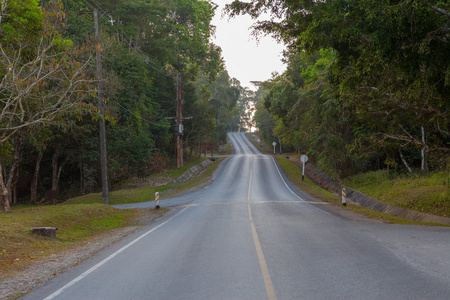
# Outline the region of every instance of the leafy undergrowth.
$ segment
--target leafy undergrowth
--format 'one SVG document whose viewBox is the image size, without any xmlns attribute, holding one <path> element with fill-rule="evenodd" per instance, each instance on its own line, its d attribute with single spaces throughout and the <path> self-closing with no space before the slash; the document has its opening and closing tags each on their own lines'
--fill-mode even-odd
<svg viewBox="0 0 450 300">
<path fill-rule="evenodd" d="M 429 175 L 417 176 L 400 176 L 389 174 L 385 171 L 377 171 L 355 176 L 345 181 L 344 184 L 378 200 L 389 204 L 409 209 L 445 217 L 450 217 L 450 188 L 448 184 L 448 178 L 450 175 L 442 172 Z"/>
</svg>

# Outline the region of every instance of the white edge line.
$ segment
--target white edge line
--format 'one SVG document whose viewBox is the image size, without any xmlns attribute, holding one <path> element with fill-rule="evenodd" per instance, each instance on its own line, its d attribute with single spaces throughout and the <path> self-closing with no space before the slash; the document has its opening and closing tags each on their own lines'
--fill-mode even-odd
<svg viewBox="0 0 450 300">
<path fill-rule="evenodd" d="M 283 177 L 281 174 L 281 173 L 273 157 L 271 156 L 269 157 L 271 157 L 274 164 L 277 170 L 280 177 L 285 185 L 293 195 L 302 201 L 306 201 L 305 200 L 293 192 L 289 186 L 288 186 Z"/>
<path fill-rule="evenodd" d="M 273 156 L 269 156 L 271 157 L 280 176 L 285 185 L 289 190 L 292 194 L 302 201 L 308 202 L 293 192 L 287 184 L 282 176 L 280 171 L 277 165 Z M 328 215 L 332 215 L 331 214 L 319 208 L 314 206 L 315 205 L 310 205 L 314 208 Z"/>
<path fill-rule="evenodd" d="M 157 226 L 148 231 L 121 248 L 89 269 L 77 277 L 61 288 L 45 298 L 43 300 L 49 300 L 53 299 L 62 293 L 63 291 L 77 283 L 113 258 L 146 236 L 153 232 L 173 219 L 180 214 L 185 210 L 190 207 L 186 207 L 175 215 L 169 219 Z"/>
</svg>

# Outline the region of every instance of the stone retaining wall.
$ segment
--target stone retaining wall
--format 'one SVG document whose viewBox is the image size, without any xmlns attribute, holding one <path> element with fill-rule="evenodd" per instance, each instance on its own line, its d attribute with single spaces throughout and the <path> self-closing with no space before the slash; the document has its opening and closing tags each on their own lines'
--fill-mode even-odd
<svg viewBox="0 0 450 300">
<path fill-rule="evenodd" d="M 208 160 L 205 160 L 201 163 L 191 168 L 179 177 L 173 181 L 169 182 L 169 184 L 177 183 L 186 181 L 188 180 L 196 174 L 201 172 L 202 171 L 208 166 L 212 163 L 212 160 L 210 159 L 206 159 Z"/>
<path fill-rule="evenodd" d="M 363 207 L 373 210 L 392 215 L 405 219 L 417 221 L 439 223 L 446 224 L 450 224 L 450 218 L 442 217 L 434 215 L 424 213 L 390 205 L 379 201 L 375 199 L 363 194 L 356 190 L 346 187 L 347 193 L 347 199 L 351 199 L 355 203 Z"/>
</svg>

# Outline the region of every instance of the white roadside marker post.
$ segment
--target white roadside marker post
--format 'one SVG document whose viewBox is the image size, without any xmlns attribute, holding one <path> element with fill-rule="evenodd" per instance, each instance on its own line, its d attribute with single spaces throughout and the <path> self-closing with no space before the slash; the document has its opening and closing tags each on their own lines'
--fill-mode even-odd
<svg viewBox="0 0 450 300">
<path fill-rule="evenodd" d="M 159 203 L 159 192 L 156 192 L 155 195 L 155 209 L 159 209 L 160 208 Z"/>
<path fill-rule="evenodd" d="M 346 189 L 344 188 L 342 188 L 342 205 L 345 206 L 346 206 Z"/>
</svg>

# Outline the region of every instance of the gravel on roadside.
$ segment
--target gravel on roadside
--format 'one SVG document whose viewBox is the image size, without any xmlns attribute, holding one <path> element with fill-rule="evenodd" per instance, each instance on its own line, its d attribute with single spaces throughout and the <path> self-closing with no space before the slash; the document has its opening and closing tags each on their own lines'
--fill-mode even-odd
<svg viewBox="0 0 450 300">
<path fill-rule="evenodd" d="M 33 289 L 44 284 L 51 279 L 90 257 L 110 245 L 120 240 L 126 236 L 134 232 L 142 226 L 130 226 L 125 228 L 116 229 L 100 234 L 94 239 L 80 243 L 75 247 L 44 259 L 39 260 L 29 265 L 22 271 L 11 277 L 0 280 L 0 300 L 4 300 L 15 299 L 29 292 Z"/>
</svg>

